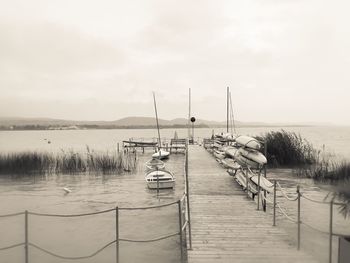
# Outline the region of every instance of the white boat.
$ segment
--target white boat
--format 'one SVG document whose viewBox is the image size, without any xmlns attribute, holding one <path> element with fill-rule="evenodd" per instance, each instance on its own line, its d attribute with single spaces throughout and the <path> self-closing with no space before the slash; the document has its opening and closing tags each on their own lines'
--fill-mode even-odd
<svg viewBox="0 0 350 263">
<path fill-rule="evenodd" d="M 235 142 L 240 146 L 256 150 L 260 150 L 261 149 L 261 145 L 259 141 L 258 141 L 254 138 L 249 136 L 241 135 L 235 138 Z"/>
<path fill-rule="evenodd" d="M 230 146 L 229 146 L 225 148 L 225 154 L 231 158 L 233 158 L 234 159 L 238 150 L 237 148 Z"/>
<path fill-rule="evenodd" d="M 156 169 L 164 169 L 165 167 L 165 163 L 158 159 L 152 159 L 145 163 L 147 169 L 149 170 Z"/>
<path fill-rule="evenodd" d="M 257 169 L 267 163 L 267 160 L 265 156 L 261 153 L 257 151 L 249 151 L 245 149 L 241 148 L 237 151 L 237 152 L 235 156 L 235 160 L 241 165 L 244 167 L 249 167 L 255 169 Z"/>
<path fill-rule="evenodd" d="M 260 188 L 263 190 L 267 191 L 268 193 L 272 193 L 274 191 L 274 187 L 273 183 L 266 178 L 264 176 L 260 175 Z M 259 184 L 259 175 L 255 174 L 249 178 L 257 187 Z"/>
<path fill-rule="evenodd" d="M 213 153 L 215 157 L 218 161 L 219 161 L 225 158 L 225 153 L 222 151 L 216 150 L 215 149 Z"/>
<path fill-rule="evenodd" d="M 161 159 L 165 159 L 169 157 L 170 154 L 171 153 L 164 150 L 159 150 L 159 151 L 153 154 L 152 157 L 153 158 Z"/>
<path fill-rule="evenodd" d="M 175 178 L 173 174 L 169 171 L 162 169 L 158 169 L 160 170 L 151 170 L 146 173 L 145 179 L 147 183 L 148 188 L 151 189 L 161 189 L 174 188 L 175 184 Z"/>
<path fill-rule="evenodd" d="M 231 169 L 235 170 L 240 169 L 240 165 L 234 160 L 230 158 L 225 158 L 221 160 L 221 162 L 225 168 Z"/>
</svg>

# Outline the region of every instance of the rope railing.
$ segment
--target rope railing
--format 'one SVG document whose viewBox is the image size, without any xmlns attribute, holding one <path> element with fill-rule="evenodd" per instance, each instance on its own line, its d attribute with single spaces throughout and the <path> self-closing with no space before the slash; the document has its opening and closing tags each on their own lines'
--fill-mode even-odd
<svg viewBox="0 0 350 263">
<path fill-rule="evenodd" d="M 119 238 L 119 241 L 130 242 L 139 243 L 143 243 L 154 242 L 162 240 L 179 235 L 181 233 L 177 232 L 175 233 L 174 233 L 159 237 L 151 239 L 140 240 L 130 239 L 123 238 Z"/>
<path fill-rule="evenodd" d="M 22 246 L 26 243 L 22 242 L 24 243 L 20 243 L 4 247 L 2 247 L 1 246 L 0 251 L 11 249 L 17 247 Z"/>
<path fill-rule="evenodd" d="M 298 196 L 294 197 L 289 197 L 287 192 L 283 189 L 279 182 L 276 182 L 278 187 L 280 190 L 282 194 L 286 199 L 290 201 L 294 201 L 298 200 Z"/>
<path fill-rule="evenodd" d="M 6 214 L 0 215 L 0 218 L 12 217 L 20 215 L 23 215 L 25 213 L 23 212 L 17 212 L 19 213 Z"/>
<path fill-rule="evenodd" d="M 56 214 L 40 213 L 28 211 L 28 214 L 31 215 L 37 216 L 50 217 L 79 217 L 95 215 L 100 214 L 111 212 L 116 210 L 116 208 L 111 208 L 113 209 L 109 209 L 95 212 L 88 213 L 76 214 Z"/>
<path fill-rule="evenodd" d="M 303 193 L 301 193 L 301 197 L 303 197 L 305 199 L 315 203 L 324 204 L 328 204 L 328 205 L 332 203 L 334 205 L 347 205 L 344 203 L 336 202 L 332 201 L 318 200 L 311 198 L 307 196 Z"/>
<path fill-rule="evenodd" d="M 52 252 L 37 245 L 29 242 L 28 245 L 37 249 L 45 253 L 57 258 L 68 260 L 78 260 L 91 258 L 95 256 L 111 245 L 117 242 L 115 240 L 108 243 L 93 253 L 89 255 L 83 256 L 70 257 L 68 256 L 63 256 L 56 253 Z"/>
<path fill-rule="evenodd" d="M 3 251 L 22 246 L 25 248 L 25 262 L 27 263 L 29 255 L 27 251 L 30 246 L 54 257 L 66 260 L 80 260 L 94 257 L 108 247 L 115 243 L 117 252 L 116 262 L 119 263 L 119 242 L 146 243 L 159 241 L 176 236 L 180 236 L 181 262 L 183 262 L 183 233 L 189 225 L 189 221 L 185 218 L 184 218 L 186 206 L 183 204 L 187 195 L 185 192 L 179 200 L 172 202 L 155 206 L 135 207 L 118 207 L 100 211 L 88 213 L 74 214 L 58 214 L 40 213 L 28 211 L 16 213 L 0 215 L 1 218 L 21 215 L 25 215 L 25 242 L 15 244 L 0 248 L 0 251 Z M 90 216 L 107 213 L 115 211 L 116 221 L 116 240 L 110 242 L 89 255 L 79 256 L 65 256 L 51 251 L 28 241 L 28 219 L 29 215 L 33 216 L 52 217 L 65 217 L 63 218 Z M 124 238 L 119 236 L 119 210 L 139 210 L 156 209 L 178 204 L 179 229 L 177 232 L 168 234 L 158 237 L 147 239 L 136 239 Z"/>
</svg>

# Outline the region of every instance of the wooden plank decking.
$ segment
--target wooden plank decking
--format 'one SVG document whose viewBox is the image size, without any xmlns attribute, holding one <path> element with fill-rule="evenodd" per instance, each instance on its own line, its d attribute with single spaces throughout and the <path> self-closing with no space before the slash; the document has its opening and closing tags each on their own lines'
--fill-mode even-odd
<svg viewBox="0 0 350 263">
<path fill-rule="evenodd" d="M 268 214 L 256 209 L 256 203 L 246 197 L 244 193 L 238 185 L 203 147 L 195 146 L 189 146 L 189 173 L 192 237 L 193 249 L 188 251 L 188 263 L 221 262 L 289 262 L 293 263 L 300 262 L 317 262 L 304 252 L 297 251 L 296 247 L 285 231 L 277 226 L 272 227 L 272 218 Z"/>
</svg>

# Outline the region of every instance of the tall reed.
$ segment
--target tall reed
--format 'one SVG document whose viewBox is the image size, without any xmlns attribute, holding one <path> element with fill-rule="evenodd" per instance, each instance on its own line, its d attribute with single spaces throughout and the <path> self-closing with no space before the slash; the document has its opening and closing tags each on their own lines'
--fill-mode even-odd
<svg viewBox="0 0 350 263">
<path fill-rule="evenodd" d="M 311 164 L 316 162 L 318 152 L 317 151 L 310 142 L 300 136 L 301 135 L 294 132 L 290 132 L 283 130 L 279 131 L 271 131 L 266 133 L 261 136 L 257 136 L 256 139 L 266 142 L 267 150 L 267 159 L 269 164 L 273 166 L 291 166 L 300 165 Z"/>
<path fill-rule="evenodd" d="M 137 164 L 137 159 L 135 154 L 114 153 L 107 152 L 103 153 L 97 153 L 91 150 L 87 147 L 86 153 L 79 153 L 71 150 L 67 151 L 62 151 L 56 154 L 44 152 L 22 152 L 16 153 L 0 154 L 0 174 L 53 174 L 57 173 L 66 174 L 82 173 L 87 172 L 116 173 L 118 174 L 124 171 L 131 171 L 135 169 Z"/>
</svg>

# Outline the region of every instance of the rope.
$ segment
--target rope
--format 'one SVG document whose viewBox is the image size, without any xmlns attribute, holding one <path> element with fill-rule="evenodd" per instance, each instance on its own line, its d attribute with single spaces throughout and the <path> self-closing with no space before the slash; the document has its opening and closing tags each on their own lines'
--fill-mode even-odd
<svg viewBox="0 0 350 263">
<path fill-rule="evenodd" d="M 260 192 L 260 194 L 261 198 L 265 200 L 267 203 L 272 204 L 273 204 L 273 201 L 272 201 L 268 199 L 267 200 L 267 196 L 266 198 L 262 192 Z"/>
<path fill-rule="evenodd" d="M 179 203 L 177 202 L 179 201 L 175 201 L 173 202 L 161 205 L 154 206 L 142 207 L 120 207 L 119 210 L 144 210 L 158 208 L 169 206 Z"/>
<path fill-rule="evenodd" d="M 23 212 L 20 212 L 16 213 L 8 214 L 0 215 L 0 218 L 11 217 L 15 216 L 22 215 L 25 213 Z"/>
<path fill-rule="evenodd" d="M 45 253 L 60 259 L 77 260 L 91 258 L 98 254 L 111 245 L 117 241 L 115 240 L 113 241 L 112 241 L 107 244 L 99 249 L 95 252 L 89 255 L 85 256 L 72 257 L 62 256 L 45 249 L 44 249 L 39 246 L 32 243 L 27 243 L 31 246 Z"/>
<path fill-rule="evenodd" d="M 313 199 L 304 195 L 305 194 L 301 194 L 301 197 L 305 198 L 305 199 L 315 203 L 324 204 L 329 204 L 333 203 L 333 205 L 346 205 L 345 203 L 333 202 L 322 201 Z"/>
<path fill-rule="evenodd" d="M 120 238 L 119 241 L 130 242 L 140 243 L 153 242 L 158 241 L 169 238 L 175 236 L 179 234 L 179 232 L 178 232 L 171 234 L 157 238 L 144 240 L 140 240 L 126 239 Z"/>
<path fill-rule="evenodd" d="M 24 245 L 26 243 L 19 243 L 17 244 L 5 247 L 0 248 L 0 252 L 1 251 L 5 250 L 10 249 Z"/>
<path fill-rule="evenodd" d="M 324 231 L 314 227 L 309 224 L 308 224 L 304 222 L 300 222 L 303 224 L 316 231 L 324 234 L 329 234 L 329 232 L 328 231 Z"/>
<path fill-rule="evenodd" d="M 290 201 L 294 201 L 298 200 L 298 196 L 297 196 L 294 198 L 289 197 L 287 193 L 281 186 L 279 183 L 280 182 L 277 182 L 277 186 L 279 187 L 282 194 L 286 199 Z"/>
<path fill-rule="evenodd" d="M 277 206 L 283 215 L 289 220 L 294 223 L 298 223 L 296 222 L 298 221 L 292 218 L 283 210 L 279 204 L 280 203 L 276 203 Z"/>
<path fill-rule="evenodd" d="M 65 214 L 67 215 L 59 214 L 50 214 L 40 213 L 32 212 L 28 212 L 28 214 L 33 215 L 39 216 L 54 217 L 76 217 L 87 216 L 99 214 L 111 212 L 116 210 L 116 208 L 114 208 L 110 209 L 96 212 L 89 213 L 77 214 Z"/>
</svg>

